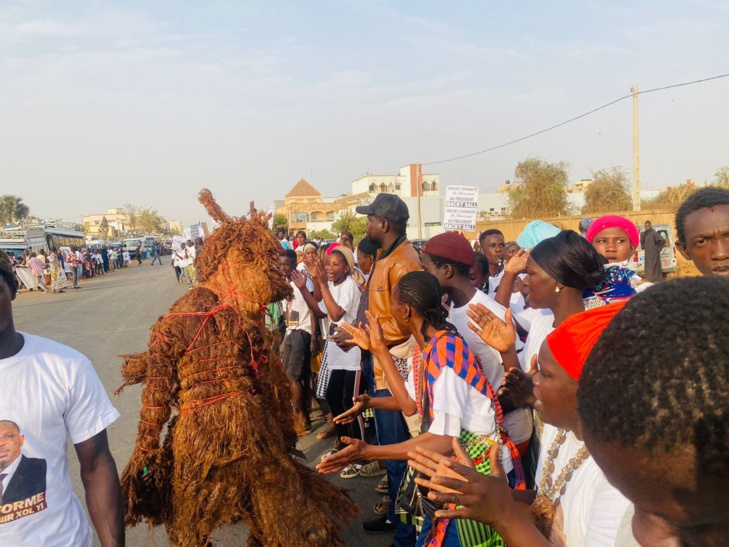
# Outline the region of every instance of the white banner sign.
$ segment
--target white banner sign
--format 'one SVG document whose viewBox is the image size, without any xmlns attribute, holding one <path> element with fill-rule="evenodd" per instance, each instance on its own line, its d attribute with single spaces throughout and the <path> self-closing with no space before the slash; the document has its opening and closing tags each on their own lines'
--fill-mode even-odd
<svg viewBox="0 0 729 547">
<path fill-rule="evenodd" d="M 447 186 L 446 192 L 444 218 L 443 226 L 446 230 L 467 231 L 475 231 L 477 213 L 479 188 L 468 186 Z"/>
</svg>

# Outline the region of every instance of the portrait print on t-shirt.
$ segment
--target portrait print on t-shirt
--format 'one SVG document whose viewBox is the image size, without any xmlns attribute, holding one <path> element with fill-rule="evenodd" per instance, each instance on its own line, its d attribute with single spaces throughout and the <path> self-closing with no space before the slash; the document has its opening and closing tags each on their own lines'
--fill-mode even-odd
<svg viewBox="0 0 729 547">
<path fill-rule="evenodd" d="M 45 496 L 47 463 L 45 459 L 29 457 L 23 453 L 24 436 L 19 426 L 14 421 L 0 419 L 0 526 L 46 509 L 47 505 Z"/>
</svg>

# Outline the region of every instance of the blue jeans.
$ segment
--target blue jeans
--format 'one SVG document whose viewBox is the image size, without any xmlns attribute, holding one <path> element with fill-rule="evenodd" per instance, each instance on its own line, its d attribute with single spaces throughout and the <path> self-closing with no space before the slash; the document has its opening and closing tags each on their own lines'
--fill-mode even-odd
<svg viewBox="0 0 729 547">
<path fill-rule="evenodd" d="M 83 272 L 84 268 L 83 264 L 77 264 L 76 269 L 77 267 L 77 281 L 81 279 L 83 275 Z"/>
<path fill-rule="evenodd" d="M 395 513 L 395 504 L 399 487 L 407 468 L 407 462 L 398 460 L 387 460 L 388 491 L 391 501 L 387 515 L 388 521 L 397 523 L 394 539 L 394 545 L 398 547 L 413 547 L 415 543 L 415 526 L 403 524 Z M 401 412 L 386 410 L 374 410 L 379 445 L 389 445 L 403 442 L 411 438 Z M 386 389 L 376 391 L 374 397 L 388 397 L 392 394 Z"/>
</svg>

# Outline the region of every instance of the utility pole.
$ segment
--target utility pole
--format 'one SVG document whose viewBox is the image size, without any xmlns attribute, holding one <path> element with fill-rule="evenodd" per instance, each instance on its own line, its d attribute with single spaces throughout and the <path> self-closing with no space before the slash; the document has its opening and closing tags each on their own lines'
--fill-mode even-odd
<svg viewBox="0 0 729 547">
<path fill-rule="evenodd" d="M 639 140 L 639 98 L 638 85 L 634 84 L 631 89 L 633 96 L 633 183 L 632 198 L 634 211 L 640 211 L 641 207 L 640 192 L 640 163 Z"/>
<path fill-rule="evenodd" d="M 418 230 L 418 239 L 422 239 L 421 206 L 422 180 L 422 164 L 418 164 L 417 167 L 417 208 Z"/>
</svg>

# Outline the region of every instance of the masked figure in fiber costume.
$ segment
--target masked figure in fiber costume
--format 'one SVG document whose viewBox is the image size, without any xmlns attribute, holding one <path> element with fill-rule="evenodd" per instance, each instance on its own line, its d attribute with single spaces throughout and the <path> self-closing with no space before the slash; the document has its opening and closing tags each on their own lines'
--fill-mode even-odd
<svg viewBox="0 0 729 547">
<path fill-rule="evenodd" d="M 152 328 L 148 352 L 123 356 L 124 386 L 143 383 L 142 407 L 135 449 L 121 479 L 126 501 L 126 525 L 135 525 L 145 518 L 151 525 L 165 524 L 171 545 L 203 546 L 217 526 L 243 520 L 251 530 L 247 545 L 339 545 L 338 526 L 357 511 L 346 493 L 290 456 L 297 444 L 288 381 L 263 321 L 266 305 L 290 296 L 290 287 L 276 269 L 281 247 L 267 228 L 267 217 L 231 218 L 220 209 L 207 189 L 199 197 L 211 216 L 222 225 L 208 237 L 196 261 L 200 284 L 180 298 Z"/>
</svg>

